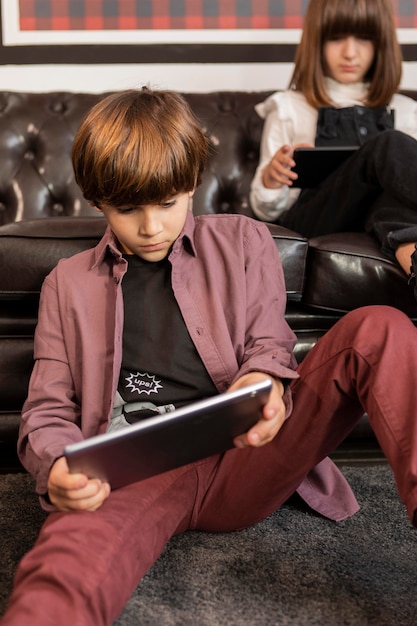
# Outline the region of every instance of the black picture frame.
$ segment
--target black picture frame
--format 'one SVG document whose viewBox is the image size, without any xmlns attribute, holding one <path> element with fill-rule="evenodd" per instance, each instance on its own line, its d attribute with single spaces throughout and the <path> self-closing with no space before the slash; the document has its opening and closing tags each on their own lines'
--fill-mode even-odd
<svg viewBox="0 0 417 626">
<path fill-rule="evenodd" d="M 3 45 L 3 21 L 0 7 L 0 65 L 72 64 L 149 64 L 210 63 L 214 64 L 229 63 L 292 63 L 297 45 L 293 43 L 223 43 L 216 44 L 210 43 L 128 44 L 90 44 L 58 45 L 54 44 L 36 45 Z M 404 61 L 417 61 L 417 44 L 402 44 L 402 49 Z"/>
</svg>

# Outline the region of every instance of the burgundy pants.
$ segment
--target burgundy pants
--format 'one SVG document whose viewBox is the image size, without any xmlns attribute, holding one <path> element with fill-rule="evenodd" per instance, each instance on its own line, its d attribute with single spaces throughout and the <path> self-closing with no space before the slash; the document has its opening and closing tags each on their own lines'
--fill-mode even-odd
<svg viewBox="0 0 417 626">
<path fill-rule="evenodd" d="M 35 546 L 21 561 L 8 611 L 1 622 L 2 626 L 48 626 L 57 624 L 75 626 L 111 624 L 121 612 L 138 583 L 160 554 L 169 539 L 177 533 L 190 529 L 225 531 L 241 528 L 262 519 L 281 505 L 297 488 L 308 472 L 340 443 L 366 411 L 380 443 L 394 471 L 400 495 L 412 521 L 417 507 L 417 386 L 415 380 L 417 369 L 417 331 L 407 317 L 397 310 L 387 307 L 367 307 L 348 314 L 329 331 L 310 352 L 299 367 L 300 379 L 293 383 L 294 411 L 272 443 L 257 449 L 234 450 L 112 492 L 101 508 L 95 512 L 52 513 L 45 522 Z"/>
</svg>

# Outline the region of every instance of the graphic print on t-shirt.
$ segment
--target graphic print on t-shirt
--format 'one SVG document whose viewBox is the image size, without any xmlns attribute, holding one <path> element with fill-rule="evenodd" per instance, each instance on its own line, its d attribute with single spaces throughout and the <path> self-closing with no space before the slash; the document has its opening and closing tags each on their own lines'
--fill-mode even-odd
<svg viewBox="0 0 417 626">
<path fill-rule="evenodd" d="M 122 282 L 124 306 L 124 316 L 122 358 L 118 391 L 125 403 L 151 403 L 158 406 L 174 405 L 179 406 L 216 394 L 217 390 L 212 381 L 201 359 L 191 338 L 174 295 L 171 282 L 171 264 L 167 258 L 158 262 L 148 262 L 135 255 L 124 255 L 129 264 Z"/>
<path fill-rule="evenodd" d="M 139 395 L 145 394 L 145 395 L 149 396 L 152 394 L 157 394 L 159 389 L 162 389 L 163 387 L 160 380 L 157 380 L 155 376 L 147 373 L 135 372 L 125 377 L 125 387 L 126 391 L 129 390 L 133 394 L 137 393 Z"/>
</svg>

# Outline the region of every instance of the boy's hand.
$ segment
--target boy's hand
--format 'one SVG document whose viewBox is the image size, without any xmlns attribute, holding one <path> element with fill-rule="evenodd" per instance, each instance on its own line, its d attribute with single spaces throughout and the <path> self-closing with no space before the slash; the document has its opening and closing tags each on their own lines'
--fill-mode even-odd
<svg viewBox="0 0 417 626">
<path fill-rule="evenodd" d="M 67 512 L 73 510 L 79 510 L 94 511 L 99 508 L 110 493 L 111 489 L 109 484 L 98 479 L 89 479 L 83 474 L 71 474 L 65 457 L 60 457 L 51 468 L 48 480 L 48 493 L 50 501 L 60 511 Z"/>
<path fill-rule="evenodd" d="M 294 151 L 296 148 L 307 147 L 309 148 L 314 147 L 310 144 L 305 143 L 301 143 L 293 146 L 285 145 L 280 148 L 275 154 L 269 163 L 264 169 L 262 173 L 262 180 L 264 187 L 272 189 L 278 189 L 286 185 L 291 187 L 298 176 L 292 169 L 295 165 L 295 162 L 293 158 Z"/>
<path fill-rule="evenodd" d="M 284 387 L 281 381 L 266 374 L 259 372 L 252 372 L 242 377 L 233 384 L 229 390 L 232 391 L 266 379 L 271 379 L 273 383 L 269 398 L 263 409 L 263 418 L 259 421 L 246 433 L 235 438 L 234 445 L 239 448 L 250 446 L 259 447 L 268 443 L 275 437 L 285 420 L 286 409 L 282 398 L 284 391 Z"/>
</svg>

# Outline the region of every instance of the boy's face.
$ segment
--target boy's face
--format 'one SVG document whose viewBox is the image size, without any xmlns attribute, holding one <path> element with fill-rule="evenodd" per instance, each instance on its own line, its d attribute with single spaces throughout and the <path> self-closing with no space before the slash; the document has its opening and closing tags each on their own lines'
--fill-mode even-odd
<svg viewBox="0 0 417 626">
<path fill-rule="evenodd" d="M 127 254 L 134 254 L 147 261 L 156 262 L 165 258 L 169 253 L 173 244 L 183 229 L 193 192 L 185 192 L 169 198 L 159 205 L 146 205 L 119 207 L 115 207 L 107 205 L 101 205 L 101 209 L 118 240 L 123 252 Z"/>
</svg>

